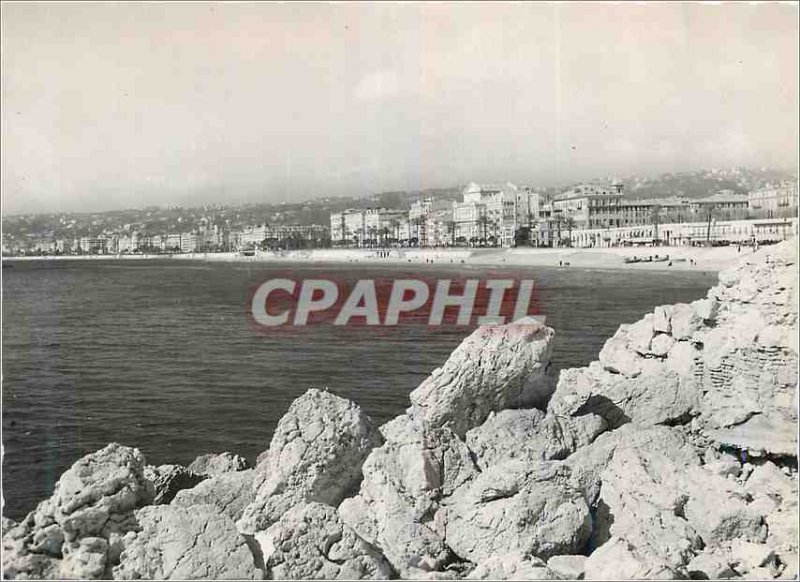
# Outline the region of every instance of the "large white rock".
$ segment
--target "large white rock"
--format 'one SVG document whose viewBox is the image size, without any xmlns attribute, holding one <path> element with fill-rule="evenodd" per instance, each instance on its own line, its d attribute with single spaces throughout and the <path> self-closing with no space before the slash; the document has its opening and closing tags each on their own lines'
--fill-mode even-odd
<svg viewBox="0 0 800 582">
<path fill-rule="evenodd" d="M 249 466 L 245 458 L 230 452 L 225 452 L 216 454 L 207 454 L 199 456 L 188 466 L 188 470 L 196 474 L 206 476 L 213 476 L 229 472 L 241 471 L 246 470 Z"/>
<path fill-rule="evenodd" d="M 253 555 L 248 548 L 243 537 L 238 534 L 233 520 L 217 511 L 216 507 L 208 505 L 197 505 L 190 507 L 181 507 L 170 505 L 159 505 L 142 508 L 136 512 L 137 531 L 125 533 L 119 565 L 113 568 L 114 579 L 261 579 L 262 572 L 256 568 Z"/>
<path fill-rule="evenodd" d="M 547 562 L 547 568 L 560 579 L 569 580 L 577 580 L 582 579 L 584 575 L 587 556 L 581 555 L 558 555 L 550 558 Z"/>
<path fill-rule="evenodd" d="M 700 459 L 693 446 L 678 430 L 665 427 L 631 430 L 626 437 L 619 439 L 608 464 L 600 475 L 601 485 L 595 523 L 595 543 L 602 544 L 591 556 L 587 563 L 586 576 L 614 575 L 623 578 L 642 576 L 648 577 L 654 572 L 685 573 L 685 567 L 701 544 L 701 540 L 689 522 L 681 516 L 688 493 L 683 474 L 688 467 L 699 466 Z M 610 555 L 611 564 L 601 564 L 596 555 Z M 604 549 L 604 541 L 609 538 L 615 541 L 612 549 Z"/>
<path fill-rule="evenodd" d="M 423 419 L 413 416 L 400 416 L 380 428 L 387 442 L 372 451 L 363 466 L 364 477 L 358 495 L 344 500 L 338 508 L 344 522 L 351 526 L 360 536 L 381 550 L 396 570 L 404 577 L 417 576 L 422 572 L 434 572 L 441 569 L 454 558 L 445 543 L 440 508 L 441 501 L 478 474 L 468 447 L 448 428 L 426 428 Z"/>
<path fill-rule="evenodd" d="M 542 560 L 535 557 L 530 557 L 517 553 L 493 556 L 479 563 L 468 575 L 466 579 L 475 580 L 549 580 L 554 578 L 553 573 Z"/>
<path fill-rule="evenodd" d="M 107 568 L 108 541 L 101 537 L 84 537 L 67 549 L 60 566 L 59 576 L 65 579 L 98 579 L 103 578 Z"/>
<path fill-rule="evenodd" d="M 635 323 L 630 325 L 627 330 L 627 338 L 628 346 L 639 354 L 644 355 L 650 353 L 651 346 L 651 342 L 655 334 L 653 319 L 653 314 L 646 314 L 644 318 Z"/>
<path fill-rule="evenodd" d="M 681 574 L 672 568 L 669 564 L 657 557 L 638 550 L 635 546 L 623 539 L 614 537 L 591 554 L 585 562 L 584 580 L 631 580 L 654 579 L 681 579 Z"/>
<path fill-rule="evenodd" d="M 736 481 L 714 474 L 702 467 L 690 467 L 684 475 L 688 497 L 683 508 L 683 513 L 685 517 L 702 538 L 705 546 L 713 546 L 734 539 L 758 542 L 765 541 L 767 533 L 763 515 L 757 508 L 750 506 L 745 488 Z"/>
<path fill-rule="evenodd" d="M 153 500 L 153 485 L 144 475 L 145 459 L 139 450 L 113 443 L 100 450 L 79 459 L 60 478 L 51 497 L 45 500 L 18 525 L 5 533 L 3 540 L 3 571 L 6 578 L 82 578 L 103 577 L 110 562 L 110 539 L 129 530 L 134 525 L 133 512 L 137 508 Z"/>
<path fill-rule="evenodd" d="M 606 423 L 601 417 L 591 414 L 576 417 L 548 415 L 537 409 L 507 410 L 491 415 L 482 425 L 469 431 L 466 436 L 466 442 L 469 448 L 475 455 L 477 465 L 482 470 L 509 460 L 539 461 L 563 459 L 580 447 L 587 445 L 606 429 Z"/>
<path fill-rule="evenodd" d="M 626 333 L 618 332 L 615 336 L 606 341 L 598 356 L 598 360 L 606 370 L 614 373 L 633 378 L 641 374 L 644 361 L 642 356 L 629 346 Z"/>
<path fill-rule="evenodd" d="M 88 536 L 107 535 L 113 521 L 112 516 L 122 517 L 152 500 L 152 491 L 144 475 L 145 460 L 139 450 L 112 443 L 101 450 L 81 458 L 60 477 L 52 497 L 53 518 L 63 530 L 67 542 Z"/>
<path fill-rule="evenodd" d="M 254 495 L 252 484 L 255 472 L 252 468 L 244 471 L 225 472 L 209 478 L 192 488 L 180 490 L 170 504 L 175 506 L 190 507 L 197 505 L 212 505 L 220 512 L 235 521 L 240 518 L 246 506 L 253 501 Z"/>
<path fill-rule="evenodd" d="M 703 319 L 697 312 L 692 305 L 680 303 L 673 306 L 671 318 L 671 334 L 677 340 L 688 340 L 692 338 L 693 334 L 703 326 Z"/>
<path fill-rule="evenodd" d="M 342 522 L 334 508 L 321 503 L 310 503 L 297 506 L 284 513 L 280 520 L 255 536 L 260 546 L 265 564 L 273 579 L 303 580 L 362 579 L 388 579 L 392 577 L 391 567 L 381 554 L 357 535 L 354 531 Z"/>
<path fill-rule="evenodd" d="M 673 370 L 666 364 L 654 359 L 647 359 L 641 369 L 641 375 L 634 378 L 609 372 L 594 364 L 588 367 L 562 370 L 559 377 L 557 388 L 548 405 L 548 414 L 559 416 L 574 416 L 592 413 L 603 418 L 610 427 L 617 427 L 629 421 L 642 425 L 671 424 L 688 422 L 699 406 L 700 395 L 698 385 L 693 376 L 683 376 Z"/>
<path fill-rule="evenodd" d="M 558 462 L 527 462 L 511 461 L 481 474 L 460 488 L 445 502 L 446 514 L 446 543 L 461 557 L 477 563 L 497 555 L 511 553 L 531 554 L 543 559 L 559 554 L 575 554 L 584 550 L 589 539 L 591 524 L 589 509 L 581 493 L 569 485 L 569 468 Z"/>
<path fill-rule="evenodd" d="M 671 331 L 671 318 L 673 309 L 673 305 L 667 305 L 656 307 L 653 314 L 653 322 L 654 332 L 669 334 Z"/>
<path fill-rule="evenodd" d="M 458 346 L 441 368 L 437 368 L 410 396 L 410 400 L 428 426 L 434 427 L 449 426 L 458 436 L 463 437 L 469 429 L 479 426 L 491 412 L 511 408 L 544 406 L 554 387 L 548 372 L 553 331 L 536 320 L 529 318 L 512 324 L 482 326 L 476 330 Z"/>
<path fill-rule="evenodd" d="M 355 403 L 326 391 L 311 389 L 294 401 L 276 428 L 270 446 L 265 469 L 267 476 L 256 493 L 255 498 L 245 509 L 237 524 L 241 532 L 251 535 L 277 521 L 283 513 L 295 505 L 309 501 L 316 501 L 336 506 L 348 493 L 358 486 L 362 476 L 361 464 L 372 449 L 381 443 L 380 434 L 371 421 Z"/>
</svg>

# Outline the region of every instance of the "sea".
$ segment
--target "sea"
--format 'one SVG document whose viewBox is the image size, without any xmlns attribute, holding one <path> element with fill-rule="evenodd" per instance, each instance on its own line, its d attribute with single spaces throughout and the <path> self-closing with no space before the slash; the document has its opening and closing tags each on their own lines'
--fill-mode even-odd
<svg viewBox="0 0 800 582">
<path fill-rule="evenodd" d="M 363 278 L 485 278 L 486 267 L 465 265 L 309 264 L 182 261 L 168 260 L 112 260 L 10 261 L 2 273 L 2 367 L 3 515 L 18 520 L 51 494 L 60 474 L 81 457 L 113 441 L 140 448 L 149 464 L 188 464 L 201 453 L 233 451 L 253 462 L 268 447 L 273 430 L 293 400 L 314 386 L 356 401 L 379 424 L 403 412 L 409 405 L 408 396 L 450 353 L 471 330 L 454 326 L 433 329 L 411 322 L 389 330 L 360 326 L 343 329 L 314 324 L 300 331 L 265 333 L 254 328 L 248 315 L 248 301 L 256 285 L 288 270 L 298 279 L 328 277 L 334 274 L 352 281 Z M 537 310 L 555 330 L 553 365 L 562 368 L 587 365 L 621 323 L 634 322 L 658 305 L 700 299 L 717 279 L 712 272 L 612 270 L 513 266 L 491 268 L 491 276 L 534 279 Z"/>
</svg>

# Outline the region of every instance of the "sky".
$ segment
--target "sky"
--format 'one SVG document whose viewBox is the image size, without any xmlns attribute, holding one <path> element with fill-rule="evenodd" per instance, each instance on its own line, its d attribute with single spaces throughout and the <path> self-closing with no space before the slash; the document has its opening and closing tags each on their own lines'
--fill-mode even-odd
<svg viewBox="0 0 800 582">
<path fill-rule="evenodd" d="M 531 3 L 6 3 L 2 5 L 2 200 L 4 213 L 94 211 L 155 205 L 292 201 L 322 197 L 452 186 L 472 181 L 554 185 L 605 176 L 624 176 L 738 166 L 795 168 L 798 152 L 798 4 L 693 3 L 561 4 Z"/>
</svg>

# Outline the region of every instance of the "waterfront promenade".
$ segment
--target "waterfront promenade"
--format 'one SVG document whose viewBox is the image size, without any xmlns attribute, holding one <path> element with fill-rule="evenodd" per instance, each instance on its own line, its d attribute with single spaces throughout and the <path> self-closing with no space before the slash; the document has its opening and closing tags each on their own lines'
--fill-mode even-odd
<svg viewBox="0 0 800 582">
<path fill-rule="evenodd" d="M 322 249 L 287 251 L 256 251 L 251 257 L 235 252 L 166 254 L 154 255 L 139 254 L 21 257 L 5 257 L 3 261 L 60 260 L 148 260 L 165 259 L 225 262 L 299 262 L 353 264 L 406 264 L 442 266 L 451 264 L 478 265 L 487 267 L 509 265 L 553 267 L 641 270 L 678 270 L 719 271 L 734 264 L 745 255 L 753 252 L 752 247 L 732 245 L 725 247 L 692 247 L 686 246 L 668 247 L 556 248 L 492 248 L 368 249 Z M 625 259 L 655 257 L 670 256 L 668 261 L 629 263 Z"/>
</svg>

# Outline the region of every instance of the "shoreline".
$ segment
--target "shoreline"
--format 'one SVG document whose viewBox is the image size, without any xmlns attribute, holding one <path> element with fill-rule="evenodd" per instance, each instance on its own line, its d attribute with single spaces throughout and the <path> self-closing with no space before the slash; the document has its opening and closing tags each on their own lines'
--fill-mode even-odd
<svg viewBox="0 0 800 582">
<path fill-rule="evenodd" d="M 451 249 L 321 249 L 286 251 L 258 251 L 254 256 L 243 256 L 237 252 L 172 254 L 164 255 L 80 255 L 3 257 L 3 263 L 43 261 L 100 260 L 180 260 L 215 262 L 274 263 L 335 263 L 344 264 L 357 263 L 375 265 L 381 264 L 398 265 L 406 264 L 423 265 L 474 265 L 491 267 L 512 266 L 536 266 L 540 267 L 676 271 L 720 271 L 732 266 L 754 252 L 750 247 L 720 247 L 575 248 Z M 663 257 L 668 255 L 670 260 L 661 262 L 626 263 L 625 259 L 635 257 Z M 388 255 L 379 258 L 378 252 Z"/>
</svg>

